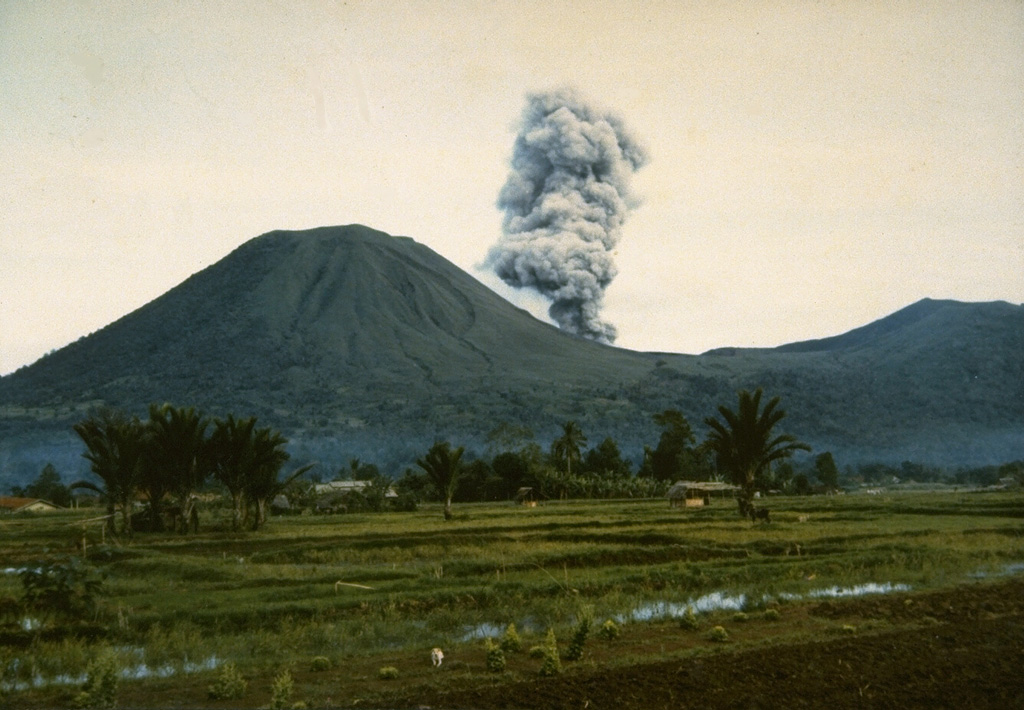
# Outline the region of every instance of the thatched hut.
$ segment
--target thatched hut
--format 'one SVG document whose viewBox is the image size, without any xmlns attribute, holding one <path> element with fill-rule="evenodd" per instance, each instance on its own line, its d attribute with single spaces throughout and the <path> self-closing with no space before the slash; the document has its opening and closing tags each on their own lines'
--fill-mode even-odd
<svg viewBox="0 0 1024 710">
<path fill-rule="evenodd" d="M 516 493 L 513 499 L 515 503 L 528 507 L 535 507 L 537 504 L 537 495 L 532 487 L 521 487 Z"/>
<path fill-rule="evenodd" d="M 679 481 L 670 488 L 667 494 L 670 506 L 686 508 L 703 507 L 710 504 L 713 497 L 724 497 L 733 498 L 740 487 L 720 482 L 711 482 Z"/>
</svg>

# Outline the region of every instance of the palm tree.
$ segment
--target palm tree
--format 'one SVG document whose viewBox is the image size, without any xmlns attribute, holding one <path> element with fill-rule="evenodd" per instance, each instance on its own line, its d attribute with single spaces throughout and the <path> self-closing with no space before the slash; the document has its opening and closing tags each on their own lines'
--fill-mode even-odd
<svg viewBox="0 0 1024 710">
<path fill-rule="evenodd" d="M 209 440 L 212 467 L 215 478 L 225 485 L 232 499 L 232 528 L 238 531 L 243 525 L 245 514 L 245 492 L 247 482 L 257 465 L 254 441 L 255 417 L 244 418 L 236 420 L 233 415 L 228 415 L 226 420 L 217 419 L 214 423 L 215 428 Z"/>
<path fill-rule="evenodd" d="M 102 480 L 102 487 L 85 480 L 75 482 L 69 487 L 73 489 L 84 488 L 98 492 L 105 498 L 109 517 L 107 525 L 112 534 L 117 532 L 114 517 L 115 510 L 121 509 L 122 532 L 131 539 L 132 534 L 131 513 L 139 486 L 141 465 L 144 447 L 143 426 L 136 417 L 128 418 L 118 412 L 104 411 L 76 424 L 73 428 L 87 446 L 82 456 L 91 462 L 91 471 Z"/>
<path fill-rule="evenodd" d="M 196 491 L 200 488 L 212 469 L 205 431 L 210 422 L 193 408 L 176 408 L 168 404 L 161 405 L 150 405 L 150 449 L 152 456 L 149 463 L 153 468 L 151 475 L 160 477 L 166 482 L 177 501 L 181 532 L 188 532 L 190 524 L 194 532 L 198 527 L 198 518 L 196 510 Z"/>
<path fill-rule="evenodd" d="M 704 420 L 710 429 L 705 445 L 716 454 L 718 470 L 730 478 L 734 484 L 742 487 L 738 500 L 741 514 L 746 514 L 753 499 L 755 482 L 762 472 L 766 472 L 772 462 L 790 457 L 797 450 L 809 451 L 810 447 L 788 434 L 773 436 L 772 430 L 785 415 L 785 410 L 778 409 L 779 397 L 771 398 L 762 411 L 760 405 L 762 391 L 759 387 L 753 394 L 745 390 L 738 392 L 738 411 L 734 412 L 722 404 L 717 408 L 723 420 L 710 417 Z"/>
<path fill-rule="evenodd" d="M 291 456 L 283 448 L 287 441 L 280 433 L 268 428 L 262 428 L 254 431 L 252 438 L 252 461 L 244 483 L 244 494 L 248 504 L 254 507 L 253 525 L 252 529 L 257 530 L 265 523 L 267 510 L 272 500 L 286 488 L 294 480 L 317 464 L 312 463 L 302 467 L 291 473 L 283 480 L 278 480 L 280 469 Z"/>
<path fill-rule="evenodd" d="M 423 458 L 418 459 L 416 463 L 426 474 L 436 488 L 439 494 L 444 501 L 444 520 L 452 520 L 451 502 L 459 481 L 462 470 L 461 458 L 464 452 L 464 447 L 452 449 L 450 443 L 446 441 L 435 443 Z"/>
<path fill-rule="evenodd" d="M 154 447 L 152 446 L 153 430 L 149 422 L 142 424 L 144 445 L 143 458 L 140 474 L 139 488 L 147 500 L 150 531 L 155 532 L 164 531 L 164 524 L 163 509 L 165 500 L 171 493 L 171 483 L 163 469 L 155 459 Z"/>
<path fill-rule="evenodd" d="M 572 475 L 572 465 L 573 461 L 579 462 L 581 457 L 581 449 L 587 444 L 587 438 L 575 421 L 568 421 L 563 426 L 563 435 L 552 442 L 552 457 L 559 462 L 565 461 L 567 477 Z"/>
</svg>

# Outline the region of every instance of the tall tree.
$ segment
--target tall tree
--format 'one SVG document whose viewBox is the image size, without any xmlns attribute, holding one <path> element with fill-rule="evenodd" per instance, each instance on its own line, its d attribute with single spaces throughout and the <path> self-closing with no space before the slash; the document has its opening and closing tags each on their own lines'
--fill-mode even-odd
<svg viewBox="0 0 1024 710">
<path fill-rule="evenodd" d="M 288 440 L 280 433 L 269 428 L 256 429 L 252 438 L 253 453 L 253 464 L 246 478 L 244 489 L 247 502 L 253 509 L 253 530 L 257 530 L 265 523 L 269 506 L 275 497 L 284 491 L 289 484 L 315 465 L 310 464 L 295 471 L 282 480 L 278 479 L 282 466 L 289 460 L 290 456 L 284 447 Z"/>
<path fill-rule="evenodd" d="M 653 420 L 662 430 L 657 447 L 650 454 L 649 460 L 651 476 L 657 480 L 673 481 L 683 477 L 698 481 L 704 471 L 702 464 L 705 458 L 694 446 L 696 438 L 687 419 L 678 409 L 668 409 L 653 415 Z"/>
<path fill-rule="evenodd" d="M 172 481 L 169 477 L 167 472 L 159 459 L 160 453 L 153 444 L 155 431 L 151 420 L 142 423 L 143 431 L 143 448 L 139 484 L 139 490 L 146 499 L 148 508 L 147 513 L 150 532 L 159 532 L 165 530 L 164 519 L 165 500 L 172 495 Z"/>
<path fill-rule="evenodd" d="M 131 514 L 139 484 L 144 443 L 143 438 L 143 426 L 136 417 L 129 418 L 118 412 L 107 410 L 89 417 L 72 427 L 87 447 L 83 455 L 91 464 L 91 471 L 102 481 L 102 486 L 83 480 L 72 483 L 71 489 L 85 488 L 100 493 L 106 501 L 108 517 L 107 526 L 112 533 L 117 533 L 114 518 L 115 510 L 121 510 L 122 533 L 131 539 L 132 533 Z"/>
<path fill-rule="evenodd" d="M 826 488 L 830 493 L 838 488 L 838 480 L 839 472 L 831 452 L 825 452 L 815 457 L 815 474 L 818 479 Z"/>
<path fill-rule="evenodd" d="M 753 394 L 745 390 L 738 392 L 738 410 L 734 412 L 724 405 L 717 407 L 722 419 L 709 417 L 705 421 L 710 430 L 705 444 L 715 453 L 718 470 L 742 489 L 738 499 L 741 514 L 746 514 L 753 500 L 755 483 L 759 476 L 775 461 L 790 457 L 797 450 L 809 451 L 810 447 L 788 434 L 773 435 L 773 429 L 785 415 L 784 410 L 778 408 L 780 397 L 771 398 L 761 410 L 762 389 L 758 388 Z"/>
<path fill-rule="evenodd" d="M 525 456 L 521 453 L 506 451 L 495 456 L 492 462 L 492 468 L 497 477 L 502 481 L 502 498 L 511 499 L 518 489 L 526 484 L 530 472 L 529 463 Z"/>
<path fill-rule="evenodd" d="M 226 487 L 232 500 L 232 528 L 238 531 L 243 526 L 246 508 L 245 501 L 245 493 L 246 483 L 256 467 L 256 448 L 254 444 L 255 416 L 236 420 L 232 414 L 225 419 L 217 419 L 214 423 L 214 430 L 209 440 L 210 458 L 214 477 Z"/>
<path fill-rule="evenodd" d="M 31 498 L 38 498 L 43 499 L 62 507 L 69 507 L 72 502 L 70 490 L 61 481 L 60 475 L 52 463 L 47 463 L 36 479 L 24 489 L 24 495 Z"/>
<path fill-rule="evenodd" d="M 425 456 L 417 460 L 417 465 L 424 471 L 435 487 L 444 504 L 444 520 L 452 520 L 451 503 L 462 472 L 462 466 L 461 459 L 464 452 L 464 447 L 452 448 L 450 443 L 438 441 L 432 446 Z"/>
<path fill-rule="evenodd" d="M 150 451 L 151 457 L 147 463 L 152 467 L 151 475 L 163 478 L 176 500 L 179 517 L 179 530 L 184 533 L 198 528 L 197 499 L 196 493 L 212 470 L 210 454 L 206 434 L 209 421 L 193 408 L 177 408 L 168 404 L 154 405 L 149 408 Z"/>
<path fill-rule="evenodd" d="M 587 444 L 587 438 L 575 421 L 567 421 L 563 426 L 563 434 L 552 442 L 551 451 L 554 461 L 565 464 L 565 469 L 568 476 L 572 476 L 572 463 L 580 461 L 582 448 Z"/>
<path fill-rule="evenodd" d="M 631 472 L 630 462 L 622 457 L 619 447 L 612 437 L 607 437 L 602 442 L 588 451 L 582 461 L 580 468 L 582 472 L 601 476 L 622 477 L 629 476 Z"/>
</svg>

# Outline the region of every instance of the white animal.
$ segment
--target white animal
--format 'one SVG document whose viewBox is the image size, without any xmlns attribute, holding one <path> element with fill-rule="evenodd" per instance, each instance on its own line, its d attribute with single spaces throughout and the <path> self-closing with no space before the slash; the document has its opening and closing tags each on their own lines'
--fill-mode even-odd
<svg viewBox="0 0 1024 710">
<path fill-rule="evenodd" d="M 442 649 L 436 647 L 432 649 L 431 654 L 432 665 L 435 667 L 439 667 L 442 663 L 444 656 Z"/>
</svg>

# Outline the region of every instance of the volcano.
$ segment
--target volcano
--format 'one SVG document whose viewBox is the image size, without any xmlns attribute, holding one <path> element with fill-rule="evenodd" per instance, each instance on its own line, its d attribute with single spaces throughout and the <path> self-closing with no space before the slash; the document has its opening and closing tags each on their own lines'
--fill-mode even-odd
<svg viewBox="0 0 1024 710">
<path fill-rule="evenodd" d="M 734 405 L 736 389 L 762 387 L 789 412 L 785 428 L 819 450 L 832 450 L 840 462 L 909 460 L 946 465 L 998 463 L 1022 456 L 1024 440 L 1024 305 L 925 300 L 848 333 L 771 349 L 722 348 L 702 355 L 633 352 L 569 335 L 515 307 L 437 253 L 407 237 L 393 237 L 362 225 L 260 235 L 140 309 L 0 380 L 0 462 L 5 480 L 33 477 L 48 460 L 80 469 L 80 448 L 69 428 L 95 408 L 108 406 L 142 414 L 151 401 L 196 406 L 211 415 L 251 415 L 286 432 L 295 457 L 343 463 L 354 455 L 393 468 L 409 464 L 438 438 L 482 451 L 487 433 L 503 422 L 530 427 L 544 446 L 566 420 L 577 420 L 593 444 L 610 435 L 634 459 L 659 436 L 650 416 L 671 407 L 683 411 L 699 433 L 718 404 Z"/>
</svg>

